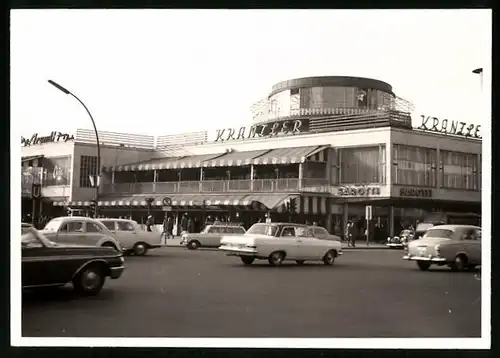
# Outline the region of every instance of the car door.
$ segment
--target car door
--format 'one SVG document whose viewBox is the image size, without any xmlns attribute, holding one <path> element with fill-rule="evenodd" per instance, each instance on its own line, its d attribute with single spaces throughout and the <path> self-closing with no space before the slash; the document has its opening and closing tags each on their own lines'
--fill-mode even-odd
<svg viewBox="0 0 500 358">
<path fill-rule="evenodd" d="M 50 252 L 50 248 L 45 247 L 40 241 L 34 238 L 23 239 L 22 246 L 22 287 L 33 286 L 41 286 L 67 282 L 63 278 L 56 260 L 58 256 Z"/>
<path fill-rule="evenodd" d="M 85 245 L 97 246 L 99 242 L 100 242 L 104 235 L 102 228 L 96 223 L 87 221 L 84 226 L 85 231 L 83 236 L 82 234 L 82 238 L 80 244 Z"/>
<path fill-rule="evenodd" d="M 314 260 L 318 258 L 320 249 L 317 242 L 313 228 L 299 227 L 295 228 L 297 239 L 297 255 L 300 259 L 309 260 Z"/>
<path fill-rule="evenodd" d="M 74 244 L 80 244 L 84 235 L 84 224 L 82 221 L 74 220 L 68 220 L 63 222 L 59 228 L 53 240 L 54 241 L 59 243 Z"/>
<path fill-rule="evenodd" d="M 482 234 L 481 229 L 472 229 L 472 230 L 471 234 L 467 243 L 467 253 L 469 257 L 469 261 L 471 264 L 475 264 L 480 265 L 481 263 L 481 255 L 482 257 L 481 248 L 481 236 Z"/>
<path fill-rule="evenodd" d="M 298 248 L 299 240 L 296 235 L 296 228 L 292 226 L 285 226 L 281 229 L 281 233 L 279 237 L 278 242 L 279 248 L 284 250 L 286 253 L 286 258 L 291 259 L 302 259 L 302 255 L 300 253 Z"/>
<path fill-rule="evenodd" d="M 140 234 L 146 233 L 148 232 L 141 232 L 139 228 L 134 226 L 132 222 L 126 221 L 117 221 L 116 224 L 115 238 L 116 238 L 122 247 L 130 249 L 134 247 L 134 246 L 140 239 Z"/>
<path fill-rule="evenodd" d="M 214 226 L 210 227 L 206 234 L 200 235 L 199 240 L 202 246 L 209 247 L 218 247 L 220 244 L 221 237 L 226 235 L 228 234 L 227 227 L 219 226 Z"/>
</svg>

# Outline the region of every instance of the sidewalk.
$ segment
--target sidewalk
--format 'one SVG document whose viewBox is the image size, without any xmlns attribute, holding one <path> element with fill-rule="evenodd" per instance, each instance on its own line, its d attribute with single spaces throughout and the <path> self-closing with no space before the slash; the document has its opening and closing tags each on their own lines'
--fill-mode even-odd
<svg viewBox="0 0 500 358">
<path fill-rule="evenodd" d="M 370 243 L 367 247 L 366 242 L 360 242 L 362 241 L 356 243 L 356 247 L 349 247 L 346 243 L 342 243 L 342 250 L 371 249 L 390 249 L 390 248 L 383 244 L 377 243 Z M 183 247 L 185 246 L 180 244 L 181 238 L 177 237 L 176 238 L 167 240 L 167 244 L 166 247 Z"/>
</svg>

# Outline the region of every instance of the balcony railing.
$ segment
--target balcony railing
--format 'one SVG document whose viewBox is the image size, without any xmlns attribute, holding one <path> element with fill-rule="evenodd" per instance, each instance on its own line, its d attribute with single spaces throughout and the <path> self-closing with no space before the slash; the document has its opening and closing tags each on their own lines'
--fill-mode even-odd
<svg viewBox="0 0 500 358">
<path fill-rule="evenodd" d="M 189 181 L 171 182 L 123 183 L 105 184 L 101 186 L 101 194 L 123 195 L 146 194 L 160 194 L 179 193 L 183 194 L 204 193 L 254 192 L 268 193 L 271 192 L 327 192 L 329 181 L 326 179 L 271 179 L 237 180 Z"/>
</svg>

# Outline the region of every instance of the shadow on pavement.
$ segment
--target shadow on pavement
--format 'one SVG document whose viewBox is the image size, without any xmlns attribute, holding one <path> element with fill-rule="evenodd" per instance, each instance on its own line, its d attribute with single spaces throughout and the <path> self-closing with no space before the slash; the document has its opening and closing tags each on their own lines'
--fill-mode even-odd
<svg viewBox="0 0 500 358">
<path fill-rule="evenodd" d="M 32 289 L 28 290 L 23 290 L 22 295 L 22 306 L 25 307 L 34 306 L 46 303 L 62 302 L 81 301 L 87 300 L 100 301 L 113 299 L 114 291 L 109 289 L 104 286 L 101 292 L 96 296 L 86 296 L 80 295 L 73 290 L 71 283 L 66 286 L 57 288 Z"/>
</svg>

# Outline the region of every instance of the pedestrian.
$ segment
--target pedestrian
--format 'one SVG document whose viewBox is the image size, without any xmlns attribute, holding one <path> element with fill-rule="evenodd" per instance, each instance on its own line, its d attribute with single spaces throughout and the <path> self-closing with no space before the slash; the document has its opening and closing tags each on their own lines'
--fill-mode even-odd
<svg viewBox="0 0 500 358">
<path fill-rule="evenodd" d="M 154 224 L 154 220 L 152 215 L 149 215 L 146 221 L 146 228 L 148 232 L 152 232 L 152 227 Z"/>
<path fill-rule="evenodd" d="M 188 229 L 188 214 L 186 213 L 184 213 L 183 217 L 182 217 L 180 225 L 181 229 L 181 236 L 185 233 L 187 233 Z"/>
<path fill-rule="evenodd" d="M 194 220 L 190 217 L 188 220 L 187 225 L 187 229 L 188 233 L 194 233 Z"/>
</svg>

